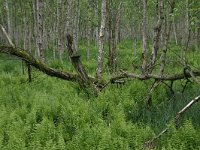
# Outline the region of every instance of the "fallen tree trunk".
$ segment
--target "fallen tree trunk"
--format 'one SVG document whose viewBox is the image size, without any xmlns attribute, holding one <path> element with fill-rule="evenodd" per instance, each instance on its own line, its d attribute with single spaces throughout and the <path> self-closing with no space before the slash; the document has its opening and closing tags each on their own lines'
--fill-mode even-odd
<svg viewBox="0 0 200 150">
<path fill-rule="evenodd" d="M 34 57 L 27 51 L 20 48 L 18 48 L 7 46 L 0 46 L 0 52 L 3 53 L 7 53 L 5 54 L 16 56 L 23 60 L 27 62 L 32 66 L 33 66 L 44 73 L 50 76 L 59 78 L 61 79 L 70 81 L 75 82 L 80 82 L 80 80 L 83 80 L 83 76 L 81 77 L 80 71 L 78 74 L 74 74 L 57 70 L 47 66 L 47 65 Z M 199 75 L 200 77 L 200 70 L 196 70 L 192 71 L 193 74 L 191 75 L 190 71 L 186 71 L 188 70 L 184 71 L 182 72 L 184 73 L 178 73 L 174 75 L 169 75 L 163 76 L 152 74 L 145 74 L 147 75 L 129 73 L 124 71 L 122 71 L 121 75 L 113 77 L 110 78 L 110 82 L 113 83 L 121 79 L 125 79 L 127 78 L 131 79 L 146 80 L 153 79 L 163 81 L 174 81 L 184 79 L 192 78 L 192 76 L 198 77 Z M 92 83 L 97 82 L 97 79 L 88 75 L 87 77 L 86 75 L 86 79 L 89 78 L 89 79 Z M 104 85 L 104 82 L 100 83 L 97 83 Z"/>
<path fill-rule="evenodd" d="M 39 70 L 48 75 L 51 76 L 59 78 L 70 81 L 75 82 L 78 80 L 78 75 L 70 73 L 57 70 L 49 67 L 45 64 L 39 60 L 33 57 L 29 52 L 19 48 L 17 48 L 6 46 L 0 46 L 0 52 L 10 55 L 16 56 L 23 60 L 24 60 Z"/>
<path fill-rule="evenodd" d="M 77 82 L 86 92 L 86 93 L 91 94 L 97 96 L 99 91 L 93 83 L 96 83 L 97 81 L 95 78 L 87 75 L 83 67 L 80 62 L 79 57 L 77 59 L 75 56 L 71 56 L 73 62 L 72 63 L 76 70 L 78 74 L 74 74 L 54 69 L 48 66 L 44 63 L 38 59 L 37 59 L 34 57 L 27 51 L 19 48 L 6 46 L 0 46 L 0 52 L 3 53 L 10 55 L 16 56 L 28 63 L 29 65 L 33 66 L 44 73 L 50 76 L 59 78 L 65 80 L 73 82 Z M 99 82 L 98 84 L 100 84 Z"/>
</svg>

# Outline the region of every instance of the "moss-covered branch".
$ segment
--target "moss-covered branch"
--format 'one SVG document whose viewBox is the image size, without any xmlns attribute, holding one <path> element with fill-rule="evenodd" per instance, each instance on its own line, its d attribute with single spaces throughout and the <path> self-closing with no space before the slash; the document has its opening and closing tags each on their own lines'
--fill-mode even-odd
<svg viewBox="0 0 200 150">
<path fill-rule="evenodd" d="M 24 60 L 29 63 L 29 64 L 33 66 L 44 73 L 50 76 L 60 78 L 66 80 L 76 82 L 74 81 L 78 81 L 78 75 L 70 73 L 57 70 L 49 67 L 45 64 L 31 55 L 29 52 L 19 48 L 17 48 L 6 46 L 0 46 L 0 52 L 15 56 L 19 57 L 19 58 Z"/>
</svg>

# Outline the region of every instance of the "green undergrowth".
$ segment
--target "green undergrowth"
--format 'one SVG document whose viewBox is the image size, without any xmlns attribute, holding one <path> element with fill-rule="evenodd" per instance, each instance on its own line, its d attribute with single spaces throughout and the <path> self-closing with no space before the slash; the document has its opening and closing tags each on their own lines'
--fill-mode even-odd
<svg viewBox="0 0 200 150">
<path fill-rule="evenodd" d="M 30 149 L 38 150 L 42 149 L 49 150 L 72 150 L 76 149 L 81 150 L 135 150 L 143 149 L 145 142 L 149 140 L 165 128 L 169 128 L 168 132 L 163 135 L 155 144 L 155 149 L 177 150 L 200 149 L 200 128 L 199 111 L 200 103 L 196 104 L 181 117 L 178 129 L 174 124 L 173 119 L 177 112 L 187 104 L 192 99 L 198 95 L 200 91 L 198 85 L 191 83 L 188 84 L 183 94 L 182 92 L 185 81 L 179 81 L 175 82 L 173 88 L 175 95 L 173 96 L 168 87 L 163 84 L 156 88 L 152 96 L 152 106 L 147 108 L 146 99 L 153 81 L 146 81 L 130 80 L 126 81 L 125 85 L 119 86 L 111 84 L 102 91 L 98 97 L 89 96 L 83 92 L 77 84 L 50 77 L 34 69 L 32 73 L 33 79 L 33 83 L 28 83 L 26 68 L 23 75 L 22 65 L 20 61 L 9 61 L 7 56 L 1 54 L 0 75 L 0 149 L 5 150 L 32 150 Z M 132 43 L 129 41 L 124 41 L 118 45 L 119 61 L 120 67 L 130 71 L 134 71 L 132 64 L 140 64 L 141 45 L 138 42 L 138 51 L 137 56 L 133 56 Z M 172 62 L 167 64 L 166 73 L 171 74 L 177 72 L 181 72 L 181 66 L 177 65 L 177 57 L 173 54 L 176 48 L 178 54 L 181 50 L 181 47 L 172 46 L 172 50 L 168 54 L 168 58 Z M 96 58 L 95 54 L 97 49 L 91 52 L 91 58 L 88 62 L 84 56 L 86 47 L 80 46 L 80 52 L 82 56 L 83 63 L 89 73 L 95 76 Z M 58 60 L 54 61 L 48 60 L 49 66 L 57 69 L 76 73 L 66 56 L 62 65 Z M 197 51 L 188 52 L 188 60 L 195 67 L 199 66 L 200 57 Z M 110 74 L 106 73 L 103 78 L 108 79 Z M 106 71 L 106 64 L 104 64 L 104 71 Z"/>
</svg>

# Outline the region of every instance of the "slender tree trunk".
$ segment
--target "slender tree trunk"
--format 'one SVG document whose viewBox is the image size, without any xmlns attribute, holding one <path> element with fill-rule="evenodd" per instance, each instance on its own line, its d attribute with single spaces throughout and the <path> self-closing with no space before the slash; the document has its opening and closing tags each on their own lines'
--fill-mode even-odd
<svg viewBox="0 0 200 150">
<path fill-rule="evenodd" d="M 39 3 L 38 5 L 39 1 L 40 0 L 35 0 L 35 11 L 36 15 L 34 16 L 36 16 L 35 20 L 36 18 L 35 22 L 36 28 L 36 47 L 37 57 L 40 58 L 40 43 L 39 45 L 40 41 L 39 38 L 40 40 L 39 29 L 39 5 L 38 7 Z"/>
<path fill-rule="evenodd" d="M 106 8 L 107 0 L 102 0 L 102 4 L 101 13 L 102 17 L 101 15 L 101 26 L 99 36 L 99 41 L 98 56 L 98 61 L 97 66 L 96 75 L 98 79 L 101 79 L 102 75 L 103 63 L 103 56 L 104 40 L 105 29 L 106 15 Z"/>
<path fill-rule="evenodd" d="M 111 13 L 112 21 L 112 49 L 111 56 L 109 56 L 109 61 L 111 61 L 110 68 L 111 72 L 115 72 L 116 71 L 117 63 L 117 49 L 118 37 L 120 22 L 121 13 L 121 9 L 122 3 L 120 3 L 116 12 L 115 13 Z"/>
<path fill-rule="evenodd" d="M 197 19 L 196 17 L 196 21 L 195 32 L 195 50 L 198 50 L 199 48 L 200 40 L 199 37 L 200 39 L 198 32 L 199 34 L 198 30 L 200 30 L 200 28 L 199 24 L 200 24 Z"/>
<path fill-rule="evenodd" d="M 174 36 L 176 44 L 177 46 L 178 44 L 177 35 L 176 31 L 176 27 L 174 17 L 173 18 L 173 28 Z"/>
<path fill-rule="evenodd" d="M 32 21 L 33 25 L 33 40 L 35 43 L 35 57 L 36 57 L 40 56 L 37 54 L 39 54 L 39 50 L 37 44 L 38 43 L 37 40 L 38 42 L 37 35 L 37 21 L 36 6 L 36 0 L 32 1 L 33 16 L 32 20 L 33 19 Z"/>
<path fill-rule="evenodd" d="M 110 0 L 108 0 L 107 3 L 107 18 L 108 22 L 107 20 L 108 24 L 108 66 L 110 71 L 111 71 L 112 61 L 112 46 L 113 46 L 112 42 L 113 42 L 112 38 L 113 36 L 112 34 L 113 30 L 112 32 L 113 28 L 113 21 L 112 17 L 113 17 L 111 10 L 111 4 Z"/>
<path fill-rule="evenodd" d="M 95 30 L 95 44 L 98 45 L 99 39 L 99 30 L 98 25 L 96 25 Z M 96 7 L 94 8 L 94 12 L 96 20 L 98 21 L 99 16 L 98 15 L 98 1 L 96 1 Z"/>
<path fill-rule="evenodd" d="M 62 27 L 63 23 L 62 25 L 63 22 L 62 21 L 63 17 L 62 19 L 62 0 L 58 0 L 57 3 L 57 23 L 56 27 L 57 33 L 57 50 L 58 48 L 60 62 L 63 63 L 62 56 L 63 50 L 64 52 L 63 41 L 63 33 L 64 29 Z"/>
<path fill-rule="evenodd" d="M 76 51 L 78 50 L 78 42 L 79 30 L 79 26 L 80 12 L 79 0 L 77 0 L 76 3 L 76 9 L 74 23 L 73 27 L 74 26 L 73 35 L 73 39 L 74 43 L 73 41 L 73 46 Z"/>
<path fill-rule="evenodd" d="M 43 0 L 36 0 L 36 13 L 37 23 L 36 21 L 37 27 L 36 25 L 37 29 L 36 43 L 37 51 L 37 56 L 43 61 L 45 61 L 44 54 L 43 38 L 43 6 L 44 8 L 43 4 L 44 6 Z"/>
<path fill-rule="evenodd" d="M 4 3 L 6 12 L 7 22 L 7 31 L 9 36 L 12 37 L 11 25 L 10 14 L 8 3 L 8 0 L 4 0 L 5 5 Z"/>
<path fill-rule="evenodd" d="M 189 45 L 191 33 L 190 30 L 190 17 L 189 10 L 190 12 L 189 7 L 189 0 L 186 0 L 186 12 L 185 16 L 186 14 L 185 19 L 186 19 L 185 24 L 185 30 L 184 41 L 184 45 L 186 45 L 188 47 Z M 182 53 L 181 55 L 183 62 L 186 58 L 186 54 L 187 52 L 186 51 L 188 48 L 182 48 Z"/>
<path fill-rule="evenodd" d="M 162 77 L 164 72 L 166 61 L 166 56 L 168 49 L 168 44 L 170 36 L 172 23 L 173 23 L 171 19 L 170 20 L 168 27 L 167 24 L 167 19 L 165 16 L 165 30 L 164 34 L 165 34 L 164 40 L 164 44 L 160 59 L 160 74 Z M 175 6 L 175 0 L 173 0 L 170 7 L 171 7 L 170 10 L 170 12 L 168 13 L 173 14 Z"/>
<path fill-rule="evenodd" d="M 187 43 L 187 38 L 189 34 L 189 25 L 190 27 L 189 21 L 190 17 L 189 19 L 189 0 L 186 0 L 186 12 L 185 16 L 186 14 L 185 19 L 186 19 L 185 24 L 185 31 L 184 40 L 184 44 Z"/>
<path fill-rule="evenodd" d="M 133 16 L 133 22 L 132 27 L 133 25 L 132 29 L 133 27 L 133 39 L 134 43 L 133 47 L 134 51 L 134 56 L 136 56 L 137 52 L 137 36 L 136 31 L 135 27 L 136 29 L 135 19 Z"/>
<path fill-rule="evenodd" d="M 67 35 L 73 35 L 72 22 L 72 3 L 73 5 L 72 0 L 66 0 L 66 9 L 65 16 L 66 20 L 65 27 L 65 38 L 66 36 Z M 70 61 L 70 58 L 69 59 Z"/>
<path fill-rule="evenodd" d="M 151 61 L 149 65 L 149 69 L 148 67 L 150 74 L 152 71 L 153 67 L 155 64 L 159 48 L 159 43 L 161 31 L 164 18 L 163 13 L 163 0 L 158 0 L 158 15 L 157 19 L 158 18 L 156 27 L 154 29 L 153 47 L 152 53 L 151 56 Z"/>
<path fill-rule="evenodd" d="M 30 53 L 32 53 L 32 35 L 33 35 L 31 23 L 28 28 L 29 32 L 27 33 L 28 39 L 28 44 L 27 45 Z"/>
<path fill-rule="evenodd" d="M 120 24 L 121 20 L 120 22 L 121 18 L 121 14 L 122 2 L 119 3 L 121 4 L 119 4 L 116 16 L 115 33 L 116 31 L 115 36 L 116 34 L 115 39 L 116 45 L 120 40 Z"/>
<path fill-rule="evenodd" d="M 143 36 L 142 40 L 143 38 L 142 42 L 143 40 L 142 53 L 142 62 L 143 60 L 142 67 L 144 73 L 146 71 L 147 63 L 147 28 L 146 30 L 147 26 L 147 0 L 143 0 L 143 18 L 142 29 L 143 27 L 142 32 Z"/>
<path fill-rule="evenodd" d="M 26 22 L 26 17 L 25 15 L 23 19 L 24 27 L 24 33 L 23 38 L 24 36 L 23 43 L 23 48 L 26 49 L 27 49 L 27 43 L 28 37 L 27 39 L 28 34 L 27 36 L 28 32 L 27 30 L 28 30 L 27 20 Z"/>
<path fill-rule="evenodd" d="M 66 10 L 65 15 L 66 19 L 65 30 L 65 36 L 68 34 L 72 34 L 70 33 L 71 29 L 70 27 L 71 13 L 71 8 L 72 4 L 71 0 L 66 0 Z"/>
<path fill-rule="evenodd" d="M 91 21 L 92 17 L 92 13 L 91 15 L 92 11 L 92 0 L 88 0 L 88 24 L 87 28 L 88 26 L 87 35 L 87 60 L 91 59 L 90 58 L 91 44 L 91 37 L 92 31 L 91 33 L 92 23 Z"/>
</svg>

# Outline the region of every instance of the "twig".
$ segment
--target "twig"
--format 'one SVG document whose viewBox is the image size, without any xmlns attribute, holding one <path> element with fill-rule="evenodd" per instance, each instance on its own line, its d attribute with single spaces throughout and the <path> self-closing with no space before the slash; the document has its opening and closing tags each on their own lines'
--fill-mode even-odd
<svg viewBox="0 0 200 150">
<path fill-rule="evenodd" d="M 163 130 L 157 135 L 150 140 L 146 142 L 145 143 L 145 147 L 151 148 L 155 147 L 155 141 L 161 137 L 162 135 L 168 131 L 168 128 L 166 128 Z"/>
<path fill-rule="evenodd" d="M 162 82 L 163 84 L 168 87 L 173 95 L 175 94 L 174 90 L 173 89 L 173 83 L 175 82 L 171 81 L 170 85 L 169 85 L 163 81 Z"/>
<path fill-rule="evenodd" d="M 184 86 L 182 91 L 180 92 L 183 93 L 184 93 L 185 90 L 189 82 L 190 83 L 191 82 L 188 78 Z"/>
<path fill-rule="evenodd" d="M 156 80 L 155 80 L 150 89 L 148 94 L 146 98 L 146 102 L 148 106 L 151 106 L 152 104 L 152 95 L 155 89 L 160 83 L 160 81 Z"/>
</svg>

